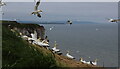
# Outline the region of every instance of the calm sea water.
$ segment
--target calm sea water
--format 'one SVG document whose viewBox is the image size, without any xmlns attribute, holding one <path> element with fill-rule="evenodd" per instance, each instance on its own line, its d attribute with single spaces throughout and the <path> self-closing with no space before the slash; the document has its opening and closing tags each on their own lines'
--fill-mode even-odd
<svg viewBox="0 0 120 69">
<path fill-rule="evenodd" d="M 39 18 L 33 15 L 31 15 L 31 13 L 34 9 L 34 6 L 35 4 L 31 2 L 27 3 L 19 2 L 9 2 L 8 1 L 7 6 L 2 7 L 2 12 L 3 10 L 4 14 L 2 17 L 2 20 L 15 20 L 25 22 L 35 23 L 46 22 L 55 22 L 60 21 L 65 22 L 69 19 L 72 20 L 73 22 L 73 25 L 57 24 L 50 24 L 44 25 L 44 26 L 46 30 L 46 34 L 48 37 L 49 38 L 51 47 L 53 47 L 54 41 L 58 41 L 57 42 L 59 46 L 57 47 L 60 48 L 64 55 L 66 54 L 66 50 L 69 50 L 72 56 L 73 55 L 77 60 L 81 57 L 83 57 L 86 61 L 93 60 L 97 58 L 98 60 L 98 65 L 103 66 L 103 65 L 107 67 L 114 67 L 118 66 L 118 24 L 114 23 L 108 23 L 107 20 L 109 18 L 117 18 L 118 16 L 118 3 L 114 2 L 77 2 L 70 2 L 45 2 L 41 3 L 40 7 L 38 8 L 43 10 L 42 17 L 43 18 Z M 49 28 L 51 27 L 54 26 L 53 30 L 50 31 Z M 77 23 L 75 22 L 74 21 L 78 21 Z M 1 21 L 1 17 L 0 19 Z"/>
<path fill-rule="evenodd" d="M 99 66 L 103 66 L 103 65 L 107 67 L 116 67 L 118 64 L 118 29 L 117 24 L 74 24 L 70 26 L 68 25 L 64 25 L 65 24 L 61 25 L 44 25 L 46 29 L 46 35 L 48 35 L 49 40 L 50 38 L 50 44 L 52 48 L 54 44 L 54 41 L 57 41 L 58 45 L 58 49 L 59 47 L 63 53 L 63 55 L 65 55 L 67 50 L 69 50 L 71 54 L 72 55 L 77 59 L 75 60 L 79 60 L 80 57 L 83 57 L 86 61 L 98 59 L 98 64 Z M 53 26 L 55 27 L 51 30 L 48 29 L 51 27 Z"/>
</svg>

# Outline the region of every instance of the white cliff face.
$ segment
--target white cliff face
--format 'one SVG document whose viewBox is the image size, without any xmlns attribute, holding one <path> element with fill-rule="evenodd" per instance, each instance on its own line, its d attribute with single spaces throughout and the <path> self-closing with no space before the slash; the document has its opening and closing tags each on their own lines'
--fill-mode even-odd
<svg viewBox="0 0 120 69">
<path fill-rule="evenodd" d="M 31 28 L 27 27 L 21 28 L 15 27 L 12 29 L 16 30 L 24 35 L 26 35 L 30 37 L 32 37 L 36 39 L 39 38 L 44 39 L 45 30 L 43 26 L 40 26 L 36 28 Z M 33 35 L 33 33 L 34 33 L 34 34 Z"/>
<path fill-rule="evenodd" d="M 34 33 L 35 30 L 37 34 L 37 38 L 39 38 L 44 39 L 45 31 L 45 30 L 44 26 L 41 26 L 37 24 L 24 24 L 18 23 L 14 21 L 11 22 L 13 23 L 9 23 L 9 21 L 7 21 L 3 24 L 6 26 L 11 29 L 18 31 L 18 32 L 24 34 L 22 35 L 26 35 L 30 37 L 31 37 L 31 33 Z"/>
</svg>

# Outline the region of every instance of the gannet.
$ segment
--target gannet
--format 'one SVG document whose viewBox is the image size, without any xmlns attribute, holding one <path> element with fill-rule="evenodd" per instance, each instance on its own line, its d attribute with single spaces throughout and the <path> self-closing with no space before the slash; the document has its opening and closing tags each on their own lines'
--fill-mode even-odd
<svg viewBox="0 0 120 69">
<path fill-rule="evenodd" d="M 92 66 L 93 65 L 97 65 L 97 63 L 98 59 L 94 60 L 96 61 L 91 61 Z"/>
<path fill-rule="evenodd" d="M 48 41 L 45 39 L 42 41 L 41 42 L 41 38 L 38 38 L 37 40 L 37 34 L 35 30 L 34 33 L 35 34 L 31 34 L 32 38 L 28 38 L 28 40 L 33 40 L 33 44 L 36 44 L 40 46 L 49 47 Z M 47 38 L 47 37 L 46 36 L 46 38 Z"/>
<path fill-rule="evenodd" d="M 50 31 L 51 30 L 55 27 L 50 27 Z"/>
<path fill-rule="evenodd" d="M 49 44 L 38 41 L 34 41 L 35 44 L 45 47 L 49 47 Z"/>
<path fill-rule="evenodd" d="M 20 32 L 19 34 L 21 38 L 25 39 L 23 40 L 28 40 L 29 37 L 26 35 L 24 35 Z"/>
<path fill-rule="evenodd" d="M 49 47 L 49 45 L 47 41 L 46 40 L 40 41 L 40 38 L 35 40 L 34 39 L 33 44 L 41 45 L 39 46 Z"/>
<path fill-rule="evenodd" d="M 42 12 L 42 10 L 38 10 L 38 7 L 40 3 L 40 1 L 41 0 L 37 1 L 35 6 L 34 9 L 34 11 L 30 14 L 38 15 L 36 16 L 41 17 L 40 13 L 38 12 Z"/>
<path fill-rule="evenodd" d="M 38 32 L 34 31 L 35 32 L 30 34 L 32 38 L 28 37 L 28 41 L 37 41 L 37 33 Z"/>
<path fill-rule="evenodd" d="M 56 40 L 53 48 L 52 47 L 53 52 L 60 52 L 60 50 L 56 48 L 57 46 Z"/>
<path fill-rule="evenodd" d="M 6 3 L 2 2 L 2 0 L 0 2 L 0 7 L 6 5 Z"/>
<path fill-rule="evenodd" d="M 37 40 L 37 32 L 35 30 L 33 34 L 32 32 L 31 35 L 33 40 Z"/>
<path fill-rule="evenodd" d="M 68 50 L 66 55 L 68 58 L 75 59 L 72 55 L 69 54 L 69 52 Z"/>
<path fill-rule="evenodd" d="M 68 20 L 67 23 L 68 24 L 70 24 L 71 26 L 72 22 L 73 21 Z"/>
<path fill-rule="evenodd" d="M 24 35 L 22 37 L 24 40 L 28 40 L 28 36 Z"/>
<path fill-rule="evenodd" d="M 85 63 L 86 63 L 85 59 L 84 61 L 83 58 L 80 58 L 80 62 Z"/>
<path fill-rule="evenodd" d="M 119 22 L 120 20 L 120 19 L 108 19 L 110 23 L 111 22 Z"/>
</svg>

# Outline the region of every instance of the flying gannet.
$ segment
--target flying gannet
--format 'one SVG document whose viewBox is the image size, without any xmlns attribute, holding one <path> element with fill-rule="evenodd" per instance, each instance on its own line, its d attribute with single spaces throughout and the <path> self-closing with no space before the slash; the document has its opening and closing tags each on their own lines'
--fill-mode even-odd
<svg viewBox="0 0 120 69">
<path fill-rule="evenodd" d="M 120 21 L 120 19 L 108 19 L 110 23 L 111 22 L 116 22 L 116 23 Z"/>
<path fill-rule="evenodd" d="M 41 0 L 37 1 L 35 6 L 34 9 L 34 10 L 31 14 L 37 15 L 40 19 L 41 16 L 39 12 L 42 12 L 42 10 L 38 10 L 38 6 L 40 5 L 40 1 Z"/>
<path fill-rule="evenodd" d="M 68 58 L 75 59 L 72 55 L 71 56 L 68 50 L 66 55 Z"/>
<path fill-rule="evenodd" d="M 68 24 L 70 24 L 71 26 L 72 22 L 73 21 L 68 20 L 67 23 Z"/>
<path fill-rule="evenodd" d="M 53 26 L 54 27 L 50 27 L 50 31 L 51 30 L 55 27 Z"/>
<path fill-rule="evenodd" d="M 2 2 L 2 0 L 0 2 L 0 7 L 6 5 L 6 3 Z"/>
</svg>

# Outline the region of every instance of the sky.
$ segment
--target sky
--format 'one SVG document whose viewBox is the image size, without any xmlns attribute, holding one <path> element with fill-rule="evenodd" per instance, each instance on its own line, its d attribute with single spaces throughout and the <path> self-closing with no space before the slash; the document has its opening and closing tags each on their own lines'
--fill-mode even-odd
<svg viewBox="0 0 120 69">
<path fill-rule="evenodd" d="M 43 2 L 116 2 L 120 1 L 120 0 L 40 0 Z M 35 0 L 4 0 L 2 1 L 9 2 L 33 2 Z"/>
<path fill-rule="evenodd" d="M 3 7 L 3 11 L 5 14 L 3 15 L 3 19 L 7 19 L 12 20 L 16 18 L 17 19 L 19 19 L 19 21 L 42 21 L 44 22 L 49 21 L 47 22 L 52 21 L 65 21 L 69 19 L 73 21 L 84 21 L 97 22 L 101 22 L 103 23 L 108 22 L 107 19 L 110 18 L 116 19 L 118 14 L 118 7 L 116 1 L 115 3 L 109 2 L 110 3 L 102 2 L 104 3 L 96 2 L 94 3 L 90 2 L 82 2 L 84 3 L 80 2 L 59 2 L 53 3 L 55 2 L 45 2 L 41 3 L 41 6 L 39 6 L 39 9 L 43 10 L 42 14 L 41 12 L 42 17 L 40 18 L 39 18 L 36 16 L 35 15 L 31 15 L 31 13 L 34 9 L 34 2 L 27 2 L 23 3 L 17 2 L 18 3 L 12 2 L 10 2 L 6 4 L 8 5 Z"/>
</svg>

